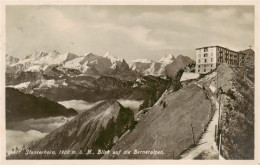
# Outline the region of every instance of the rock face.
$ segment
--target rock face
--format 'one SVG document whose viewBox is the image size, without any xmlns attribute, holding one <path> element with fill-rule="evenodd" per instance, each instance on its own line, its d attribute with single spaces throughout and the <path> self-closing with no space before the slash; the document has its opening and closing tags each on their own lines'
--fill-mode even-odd
<svg viewBox="0 0 260 165">
<path fill-rule="evenodd" d="M 189 64 L 193 63 L 194 61 L 188 57 L 187 56 L 179 55 L 174 61 L 165 67 L 165 71 L 166 75 L 172 78 L 174 78 L 179 70 L 179 69 L 183 68 Z"/>
<path fill-rule="evenodd" d="M 16 89 L 10 88 L 6 88 L 6 113 L 7 129 L 8 127 L 8 123 L 14 121 L 19 121 L 28 119 L 33 118 L 35 119 L 40 118 L 55 116 L 70 116 L 77 115 L 77 112 L 73 109 L 68 109 L 61 105 L 55 102 L 54 102 L 42 97 L 36 97 L 30 94 L 25 94 L 21 92 Z"/>
<path fill-rule="evenodd" d="M 45 150 L 52 151 L 56 151 L 56 155 L 38 155 L 24 156 L 22 153 L 15 158 L 23 158 L 46 159 L 69 158 L 100 158 L 103 154 L 97 154 L 98 149 L 102 150 L 106 150 L 110 149 L 117 140 L 119 138 L 123 135 L 125 131 L 130 130 L 134 128 L 134 116 L 133 112 L 129 108 L 125 108 L 116 101 L 105 101 L 101 103 L 89 110 L 81 114 L 56 130 L 52 132 L 42 139 L 28 147 L 31 150 L 43 151 Z M 61 150 L 66 150 L 75 151 L 78 153 L 81 151 L 85 154 L 68 154 L 70 155 L 59 154 Z M 92 148 L 92 153 L 96 154 L 86 154 Z"/>
<path fill-rule="evenodd" d="M 111 150 L 111 152 L 119 150 L 127 150 L 131 151 L 131 154 L 123 154 L 117 155 L 109 154 L 102 157 L 105 159 L 177 159 L 181 152 L 189 148 L 193 143 L 191 129 L 191 124 L 193 125 L 195 133 L 195 140 L 197 141 L 204 130 L 205 125 L 210 121 L 212 112 L 210 101 L 207 99 L 203 89 L 195 85 L 190 85 L 176 92 L 169 91 L 165 93 L 159 104 L 152 107 L 144 117 L 140 119 L 133 131 L 132 131 L 122 138 L 119 141 Z M 157 151 L 157 154 L 153 151 Z"/>
</svg>

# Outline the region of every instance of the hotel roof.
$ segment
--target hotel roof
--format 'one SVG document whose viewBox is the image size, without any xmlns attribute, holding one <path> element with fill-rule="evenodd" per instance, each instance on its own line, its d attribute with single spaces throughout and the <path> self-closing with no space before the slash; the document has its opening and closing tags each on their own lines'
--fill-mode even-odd
<svg viewBox="0 0 260 165">
<path fill-rule="evenodd" d="M 209 46 L 198 48 L 195 49 L 197 50 L 206 48 L 210 48 L 217 47 L 222 48 L 236 53 L 241 53 L 245 54 L 245 53 L 237 51 L 231 50 L 227 48 L 221 46 L 215 45 L 217 46 Z"/>
</svg>

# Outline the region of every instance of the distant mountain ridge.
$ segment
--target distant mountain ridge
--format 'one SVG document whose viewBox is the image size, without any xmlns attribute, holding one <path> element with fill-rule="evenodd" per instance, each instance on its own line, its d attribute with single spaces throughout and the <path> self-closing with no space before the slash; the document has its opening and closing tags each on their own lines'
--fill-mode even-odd
<svg viewBox="0 0 260 165">
<path fill-rule="evenodd" d="M 120 99 L 144 100 L 142 108 L 152 106 L 158 97 L 167 89 L 168 85 L 171 81 L 169 78 L 174 78 L 179 70 L 194 61 L 188 57 L 180 55 L 176 58 L 171 54 L 168 55 L 156 62 L 148 59 L 140 59 L 130 62 L 130 66 L 123 58 L 119 58 L 112 56 L 108 53 L 103 56 L 99 56 L 92 53 L 89 53 L 83 56 L 80 56 L 70 53 L 61 54 L 57 51 L 53 51 L 48 53 L 40 52 L 27 56 L 25 59 L 17 61 L 11 65 L 6 64 L 6 86 L 8 87 L 15 88 L 25 93 L 32 94 L 36 96 L 42 96 L 54 101 L 65 101 L 74 99 L 78 99 L 90 102 L 94 102 L 109 99 L 107 98 Z"/>
<path fill-rule="evenodd" d="M 138 59 L 130 61 L 129 64 L 131 69 L 140 72 L 145 75 L 163 76 L 167 76 L 166 75 L 165 67 L 170 64 L 174 61 L 175 61 L 175 57 L 171 54 L 165 56 L 158 61 L 154 61 L 147 59 Z"/>
<path fill-rule="evenodd" d="M 42 72 L 46 74 L 54 70 L 60 71 L 59 76 L 67 75 L 68 76 L 84 75 L 93 76 L 99 76 L 103 75 L 112 76 L 112 75 L 118 78 L 130 80 L 134 80 L 138 77 L 137 73 L 131 70 L 125 60 L 121 58 L 117 58 L 112 56 L 107 53 L 103 56 L 99 56 L 92 53 L 89 53 L 83 56 L 79 56 L 71 53 L 60 54 L 58 51 L 54 50 L 54 51 L 48 53 L 42 52 L 37 52 L 30 55 L 23 59 L 18 61 L 10 56 L 8 56 L 8 61 L 6 69 L 6 73 L 14 74 L 18 74 L 21 72 Z M 14 62 L 10 61 L 16 61 Z"/>
<path fill-rule="evenodd" d="M 13 65 L 19 62 L 19 59 L 12 56 L 6 55 L 6 65 Z"/>
<path fill-rule="evenodd" d="M 169 72 L 167 66 L 173 63 L 176 59 L 172 54 L 167 55 L 156 62 L 148 59 L 138 59 L 127 62 L 122 58 L 111 56 L 109 52 L 102 56 L 97 55 L 90 53 L 81 56 L 71 53 L 60 54 L 58 51 L 55 50 L 48 53 L 42 52 L 37 52 L 27 56 L 24 59 L 20 60 L 17 58 L 10 56 L 6 56 L 6 73 L 13 74 L 19 74 L 22 72 L 37 72 L 47 74 L 53 74 L 54 71 L 57 76 L 79 76 L 83 75 L 92 76 L 110 76 L 125 80 L 129 80 L 132 81 L 143 75 L 149 75 L 166 77 Z M 184 60 L 180 60 L 177 69 L 186 65 L 194 61 L 189 58 L 185 56 L 179 55 L 177 59 L 184 58 Z M 171 73 L 169 77 L 173 76 Z"/>
<path fill-rule="evenodd" d="M 6 88 L 6 116 L 7 126 L 8 128 L 8 123 L 14 121 L 19 121 L 28 119 L 33 118 L 35 119 L 47 117 L 62 116 L 73 116 L 77 115 L 77 112 L 73 109 L 68 109 L 65 107 L 53 101 L 51 101 L 46 98 L 42 97 L 37 97 L 33 95 L 29 94 L 25 94 L 16 89 L 10 88 Z"/>
</svg>

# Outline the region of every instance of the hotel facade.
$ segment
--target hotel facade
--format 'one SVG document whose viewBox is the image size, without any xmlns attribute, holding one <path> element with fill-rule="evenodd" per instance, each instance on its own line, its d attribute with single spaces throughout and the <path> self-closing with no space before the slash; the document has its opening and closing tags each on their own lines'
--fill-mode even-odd
<svg viewBox="0 0 260 165">
<path fill-rule="evenodd" d="M 208 47 L 197 48 L 196 51 L 196 63 L 195 72 L 201 74 L 205 74 L 211 71 L 216 68 L 218 64 L 222 63 L 226 63 L 232 66 L 239 67 L 240 67 L 244 66 L 245 56 L 245 54 L 241 52 L 237 52 L 220 46 L 210 46 Z"/>
</svg>

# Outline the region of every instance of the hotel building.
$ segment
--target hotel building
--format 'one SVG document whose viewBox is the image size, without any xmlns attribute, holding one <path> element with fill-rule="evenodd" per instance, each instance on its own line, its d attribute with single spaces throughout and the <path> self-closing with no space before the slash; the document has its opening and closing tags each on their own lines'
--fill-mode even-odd
<svg viewBox="0 0 260 165">
<path fill-rule="evenodd" d="M 222 63 L 226 63 L 232 66 L 238 67 L 242 67 L 244 65 L 245 55 L 244 53 L 240 52 L 236 52 L 220 46 L 208 46 L 210 47 L 206 47 L 198 48 L 196 50 L 196 63 L 195 72 L 201 74 L 205 74 L 216 68 L 218 64 Z"/>
</svg>

